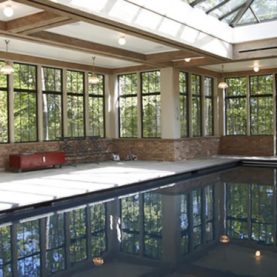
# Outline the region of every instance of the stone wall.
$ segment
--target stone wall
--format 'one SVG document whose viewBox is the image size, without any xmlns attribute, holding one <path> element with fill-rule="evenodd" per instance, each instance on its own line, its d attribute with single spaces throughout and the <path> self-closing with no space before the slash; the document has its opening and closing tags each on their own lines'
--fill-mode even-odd
<svg viewBox="0 0 277 277">
<path fill-rule="evenodd" d="M 220 140 L 219 154 L 228 155 L 235 155 L 256 156 L 273 156 L 273 136 L 223 136 Z"/>
</svg>

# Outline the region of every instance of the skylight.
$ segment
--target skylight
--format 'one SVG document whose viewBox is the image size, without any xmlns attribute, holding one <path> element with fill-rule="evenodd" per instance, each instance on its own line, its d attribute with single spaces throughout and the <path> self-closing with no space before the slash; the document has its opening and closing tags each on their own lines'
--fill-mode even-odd
<svg viewBox="0 0 277 277">
<path fill-rule="evenodd" d="M 206 13 L 215 17 L 218 19 L 227 23 L 232 27 L 240 26 L 248 24 L 252 24 L 274 20 L 277 20 L 277 0 L 183 0 L 193 7 L 199 8 L 205 11 Z"/>
</svg>

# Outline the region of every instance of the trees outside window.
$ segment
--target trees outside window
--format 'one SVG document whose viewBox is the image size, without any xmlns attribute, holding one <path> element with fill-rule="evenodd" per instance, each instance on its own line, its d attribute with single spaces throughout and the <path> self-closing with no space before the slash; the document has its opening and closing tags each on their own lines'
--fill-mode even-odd
<svg viewBox="0 0 277 277">
<path fill-rule="evenodd" d="M 89 102 L 89 128 L 88 135 L 102 137 L 106 136 L 105 135 L 105 114 L 104 116 L 105 109 L 105 105 L 104 84 L 104 75 L 102 75 L 98 74 L 97 77 L 99 81 L 97 84 L 88 84 Z M 88 78 L 89 80 L 90 78 L 90 73 Z"/>
<path fill-rule="evenodd" d="M 214 126 L 213 122 L 214 116 L 213 118 L 214 113 L 213 104 L 213 79 L 209 77 L 204 77 L 204 85 L 203 89 L 204 97 L 204 119 L 203 117 L 204 123 L 204 135 L 207 136 L 213 136 L 214 134 Z"/>
<path fill-rule="evenodd" d="M 84 73 L 82 72 L 67 70 L 67 105 L 68 127 L 68 137 L 83 137 L 85 134 L 84 130 L 85 126 L 84 121 Z"/>
<path fill-rule="evenodd" d="M 145 72 L 141 73 L 142 91 L 142 115 L 143 137 L 147 138 L 156 137 L 161 137 L 160 119 L 161 115 L 160 90 L 160 71 L 153 71 L 151 72 Z"/>
<path fill-rule="evenodd" d="M 7 143 L 9 139 L 8 136 L 8 90 L 7 75 L 5 75 L 1 74 L 0 77 L 0 143 Z M 1 62 L 0 64 L 0 68 L 5 63 Z"/>
<path fill-rule="evenodd" d="M 226 135 L 246 135 L 247 133 L 247 96 L 246 98 L 247 92 L 247 77 L 241 77 L 239 78 L 230 78 L 226 79 L 228 86 L 225 97 L 225 109 L 226 131 Z"/>
<path fill-rule="evenodd" d="M 120 137 L 138 137 L 138 89 L 137 85 L 138 79 L 138 75 L 135 73 L 133 74 L 118 75 L 119 95 L 119 109 L 120 133 Z"/>
<path fill-rule="evenodd" d="M 202 113 L 201 100 L 201 76 L 192 74 L 191 77 L 191 89 L 192 105 L 191 109 L 192 115 L 191 113 L 192 123 L 192 135 L 193 137 L 197 137 L 202 135 L 201 120 Z"/>
<path fill-rule="evenodd" d="M 273 75 L 263 75 L 261 76 L 251 76 L 250 79 L 250 127 L 251 135 L 273 135 Z"/>
<path fill-rule="evenodd" d="M 32 65 L 15 63 L 14 66 L 14 75 L 13 73 L 14 81 L 14 126 L 15 142 L 31 142 L 37 140 L 37 71 L 36 66 Z"/>
<path fill-rule="evenodd" d="M 182 139 L 184 137 L 188 137 L 188 74 L 184 72 L 180 72 L 179 75 L 179 96 L 180 102 L 179 100 L 180 106 L 180 119 L 181 135 Z"/>
<path fill-rule="evenodd" d="M 42 80 L 43 102 L 43 130 L 44 140 L 59 140 L 62 136 L 62 76 L 62 70 L 54 68 L 46 67 L 42 67 L 42 74 L 43 78 Z"/>
</svg>

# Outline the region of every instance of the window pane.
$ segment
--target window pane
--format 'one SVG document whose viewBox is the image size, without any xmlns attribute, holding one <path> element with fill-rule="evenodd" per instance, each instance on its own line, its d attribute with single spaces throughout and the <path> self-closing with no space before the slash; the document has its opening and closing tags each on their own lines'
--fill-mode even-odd
<svg viewBox="0 0 277 277">
<path fill-rule="evenodd" d="M 208 77 L 205 77 L 204 80 L 204 91 L 203 89 L 204 95 L 204 125 L 205 135 L 210 136 L 214 135 L 213 134 L 213 79 Z"/>
<path fill-rule="evenodd" d="M 226 135 L 245 135 L 247 131 L 247 117 L 246 102 L 247 82 L 247 78 L 242 78 L 231 78 L 227 79 L 228 88 L 226 92 L 225 102 L 226 108 L 225 112 L 226 122 Z"/>
<path fill-rule="evenodd" d="M 104 137 L 105 135 L 105 127 L 104 120 L 105 116 L 104 115 L 105 111 L 104 104 L 105 106 L 104 97 L 104 76 L 102 75 L 97 75 L 97 77 L 99 81 L 97 84 L 89 84 L 88 88 L 89 92 L 89 128 L 88 135 L 93 136 L 97 136 Z"/>
<path fill-rule="evenodd" d="M 0 143 L 4 143 L 8 142 L 8 92 L 7 75 L 1 74 L 0 75 Z M 2 62 L 0 62 L 0 67 L 4 65 L 4 63 Z"/>
<path fill-rule="evenodd" d="M 12 261 L 11 254 L 11 230 L 9 226 L 2 226 L 4 227 L 0 227 L 0 276 L 7 277 L 12 277 L 12 274 L 11 269 L 12 271 L 11 264 L 11 259 Z"/>
<path fill-rule="evenodd" d="M 120 123 L 120 137 L 138 137 L 138 109 L 137 104 L 138 106 L 137 95 L 137 88 L 138 74 L 127 74 L 119 76 L 119 107 L 120 113 L 119 111 Z"/>
<path fill-rule="evenodd" d="M 15 142 L 22 142 L 37 141 L 37 103 L 36 80 L 36 67 L 31 65 L 19 64 L 14 64 L 14 122 L 15 138 Z"/>
<path fill-rule="evenodd" d="M 250 77 L 250 107 L 251 117 L 250 115 L 251 123 L 251 135 L 269 135 L 273 133 L 273 75 L 265 75 L 263 76 L 254 76 Z"/>
<path fill-rule="evenodd" d="M 183 72 L 180 72 L 179 75 L 179 89 L 180 97 L 179 95 L 180 101 L 180 121 L 181 133 L 181 137 L 187 137 L 188 135 L 188 103 L 187 80 L 187 74 Z"/>
<path fill-rule="evenodd" d="M 201 112 L 202 114 L 201 105 L 201 77 L 197 75 L 191 75 L 191 83 L 192 103 L 192 135 L 195 136 L 201 136 Z"/>
</svg>

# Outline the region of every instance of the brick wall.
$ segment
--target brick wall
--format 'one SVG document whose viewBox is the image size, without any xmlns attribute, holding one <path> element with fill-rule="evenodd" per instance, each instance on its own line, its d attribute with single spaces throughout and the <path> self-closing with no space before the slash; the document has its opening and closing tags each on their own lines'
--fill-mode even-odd
<svg viewBox="0 0 277 277">
<path fill-rule="evenodd" d="M 273 156 L 273 136 L 223 136 L 220 140 L 219 154 L 230 155 L 235 155 L 256 156 Z"/>
<path fill-rule="evenodd" d="M 65 152 L 66 164 L 74 163 L 95 162 L 108 160 L 112 160 L 112 153 L 118 153 L 123 161 L 126 159 L 128 154 L 134 154 L 140 160 L 172 161 L 206 157 L 218 154 L 219 138 L 213 137 L 215 138 L 193 138 L 173 140 L 165 139 L 98 139 L 92 138 L 67 140 L 56 142 L 19 143 L 13 144 L 0 144 L 0 169 L 7 169 L 8 167 L 9 154 L 55 151 L 61 150 Z"/>
<path fill-rule="evenodd" d="M 139 160 L 149 160 L 170 161 L 190 159 L 196 158 L 207 157 L 218 154 L 219 142 L 219 138 L 215 137 L 207 138 L 191 138 L 174 140 L 164 139 L 117 139 L 113 140 L 114 146 L 114 151 L 119 154 L 122 159 L 126 159 L 128 154 L 132 154 L 136 155 Z"/>
</svg>

